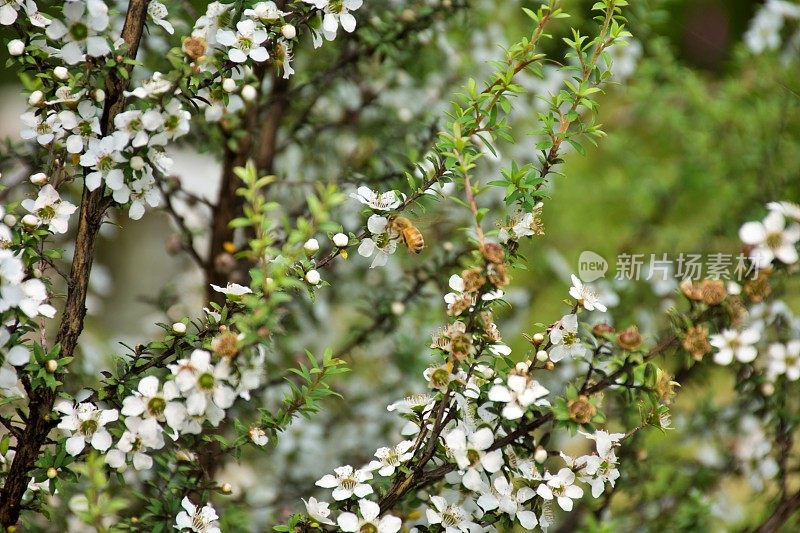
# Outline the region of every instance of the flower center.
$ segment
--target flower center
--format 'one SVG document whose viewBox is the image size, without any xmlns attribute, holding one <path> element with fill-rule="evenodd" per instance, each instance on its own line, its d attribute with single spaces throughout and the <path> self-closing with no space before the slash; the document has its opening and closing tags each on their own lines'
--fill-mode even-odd
<svg viewBox="0 0 800 533">
<path fill-rule="evenodd" d="M 356 479 L 351 476 L 340 478 L 339 482 L 340 486 L 346 490 L 350 491 L 354 490 L 358 483 Z"/>
<path fill-rule="evenodd" d="M 434 371 L 431 375 L 431 380 L 432 384 L 438 387 L 442 387 L 448 385 L 449 383 L 450 372 L 443 368 L 439 368 Z"/>
<path fill-rule="evenodd" d="M 98 160 L 96 165 L 98 170 L 102 172 L 108 172 L 114 168 L 114 162 L 109 153 L 101 156 Z"/>
<path fill-rule="evenodd" d="M 480 460 L 480 454 L 477 450 L 473 449 L 469 449 L 467 452 L 467 457 L 469 461 L 471 466 L 473 466 L 477 465 Z"/>
<path fill-rule="evenodd" d="M 769 233 L 766 238 L 766 242 L 768 247 L 772 249 L 779 248 L 783 242 L 782 233 L 778 232 L 774 233 Z"/>
<path fill-rule="evenodd" d="M 80 22 L 76 22 L 71 26 L 70 30 L 70 34 L 73 39 L 79 41 L 86 39 L 88 36 L 88 28 L 85 23 Z"/>
<path fill-rule="evenodd" d="M 160 416 L 164 412 L 166 405 L 166 401 L 162 398 L 158 397 L 154 397 L 149 400 L 147 405 L 149 413 L 154 416 Z"/>
<path fill-rule="evenodd" d="M 209 390 L 213 389 L 215 383 L 215 379 L 213 375 L 209 373 L 203 373 L 198 379 L 198 384 L 200 388 L 205 390 Z"/>
<path fill-rule="evenodd" d="M 442 514 L 442 525 L 446 527 L 451 526 L 457 525 L 462 521 L 462 517 L 460 511 L 456 508 L 449 506 Z"/>
<path fill-rule="evenodd" d="M 83 421 L 80 426 L 80 433 L 86 436 L 90 436 L 94 434 L 98 428 L 98 422 L 92 419 L 88 419 L 90 420 Z"/>
<path fill-rule="evenodd" d="M 359 533 L 377 533 L 378 531 L 377 527 L 372 523 L 368 523 L 363 525 L 360 528 Z"/>
<path fill-rule="evenodd" d="M 51 204 L 43 207 L 36 212 L 37 216 L 44 222 L 48 222 L 53 219 L 56 213 L 54 208 Z"/>
<path fill-rule="evenodd" d="M 248 37 L 240 36 L 238 40 L 238 48 L 243 52 L 248 53 L 252 49 L 253 45 L 253 41 Z"/>
</svg>

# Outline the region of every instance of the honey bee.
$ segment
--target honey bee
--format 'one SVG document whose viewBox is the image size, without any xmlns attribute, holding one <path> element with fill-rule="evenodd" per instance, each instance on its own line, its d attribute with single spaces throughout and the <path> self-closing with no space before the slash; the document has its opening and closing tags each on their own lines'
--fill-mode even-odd
<svg viewBox="0 0 800 533">
<path fill-rule="evenodd" d="M 425 245 L 423 235 L 413 224 L 408 218 L 399 216 L 391 220 L 391 229 L 400 234 L 409 251 L 417 254 L 421 252 Z"/>
</svg>

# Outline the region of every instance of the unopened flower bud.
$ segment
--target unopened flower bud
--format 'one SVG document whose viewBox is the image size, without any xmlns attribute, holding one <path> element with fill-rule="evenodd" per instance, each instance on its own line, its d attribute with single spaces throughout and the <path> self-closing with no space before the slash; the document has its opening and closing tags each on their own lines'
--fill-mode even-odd
<svg viewBox="0 0 800 533">
<path fill-rule="evenodd" d="M 182 336 L 186 334 L 187 328 L 186 324 L 182 322 L 177 322 L 172 325 L 172 331 L 175 335 Z"/>
<path fill-rule="evenodd" d="M 56 78 L 60 80 L 64 80 L 68 79 L 69 75 L 69 72 L 67 68 L 62 66 L 59 66 L 54 68 L 53 73 Z"/>
<path fill-rule="evenodd" d="M 241 90 L 241 96 L 245 101 L 250 102 L 256 99 L 257 95 L 256 88 L 251 85 L 244 85 Z"/>
<path fill-rule="evenodd" d="M 568 409 L 570 418 L 574 421 L 580 424 L 586 424 L 594 417 L 597 412 L 595 406 L 591 404 L 587 396 L 581 395 L 576 399 L 568 402 Z"/>
<path fill-rule="evenodd" d="M 304 243 L 303 248 L 307 256 L 311 257 L 316 254 L 319 249 L 319 242 L 315 238 L 311 238 Z"/>
<path fill-rule="evenodd" d="M 281 27 L 281 32 L 283 36 L 287 39 L 294 39 L 297 33 L 294 25 L 290 24 L 286 24 Z"/>
<path fill-rule="evenodd" d="M 27 214 L 22 218 L 22 222 L 25 227 L 29 229 L 34 229 L 40 225 L 40 219 L 36 216 L 32 214 Z"/>
<path fill-rule="evenodd" d="M 321 280 L 321 276 L 317 270 L 309 270 L 305 275 L 305 279 L 307 283 L 315 286 L 319 284 Z"/>
<path fill-rule="evenodd" d="M 638 330 L 635 326 L 631 326 L 619 333 L 617 337 L 617 344 L 622 348 L 628 351 L 632 351 L 638 348 L 641 344 L 642 339 Z"/>
<path fill-rule="evenodd" d="M 49 467 L 47 471 L 47 477 L 50 479 L 54 479 L 58 474 L 57 469 L 53 467 Z"/>
<path fill-rule="evenodd" d="M 25 50 L 25 46 L 24 42 L 18 39 L 13 39 L 8 44 L 8 51 L 11 56 L 19 56 L 23 54 Z"/>
<path fill-rule="evenodd" d="M 537 463 L 541 464 L 545 462 L 548 457 L 548 453 L 547 453 L 546 449 L 541 446 L 538 446 L 535 451 L 534 455 L 534 459 Z"/>
<path fill-rule="evenodd" d="M 142 170 L 144 167 L 145 163 L 144 159 L 140 156 L 133 156 L 130 160 L 130 165 L 133 170 L 138 171 Z"/>
<path fill-rule="evenodd" d="M 45 186 L 48 182 L 48 176 L 42 172 L 32 174 L 29 178 L 32 184 L 39 186 Z"/>
<path fill-rule="evenodd" d="M 226 494 L 230 494 L 232 491 L 232 485 L 229 483 L 223 483 L 220 488 L 222 493 Z"/>
<path fill-rule="evenodd" d="M 94 98 L 95 102 L 99 103 L 104 102 L 106 95 L 104 90 L 100 89 L 96 89 L 94 92 Z"/>
<path fill-rule="evenodd" d="M 592 329 L 592 333 L 597 337 L 601 337 L 608 333 L 612 333 L 616 330 L 612 326 L 606 323 L 599 323 L 594 325 Z"/>
<path fill-rule="evenodd" d="M 340 248 L 346 247 L 349 243 L 349 239 L 347 235 L 341 232 L 335 234 L 332 238 L 334 245 Z"/>
<path fill-rule="evenodd" d="M 406 307 L 404 303 L 400 301 L 394 301 L 391 305 L 391 311 L 394 315 L 399 316 L 403 314 L 404 314 Z"/>
<path fill-rule="evenodd" d="M 555 364 L 551 361 L 547 361 L 545 364 L 544 368 L 549 371 L 553 370 L 555 368 Z"/>
<path fill-rule="evenodd" d="M 231 78 L 225 78 L 222 83 L 222 87 L 225 92 L 231 93 L 235 91 L 236 89 L 236 81 Z"/>
<path fill-rule="evenodd" d="M 14 215 L 9 213 L 10 214 L 6 214 L 2 221 L 9 227 L 14 226 L 17 222 L 17 217 Z"/>
<path fill-rule="evenodd" d="M 532 336 L 532 340 L 534 344 L 539 345 L 543 342 L 545 338 L 543 334 L 541 333 L 536 333 Z"/>
<path fill-rule="evenodd" d="M 541 362 L 545 362 L 549 360 L 549 358 L 548 353 L 544 350 L 541 350 L 537 351 L 536 356 L 537 361 Z"/>
<path fill-rule="evenodd" d="M 187 450 L 178 450 L 175 455 L 176 460 L 180 462 L 193 462 L 195 459 L 195 455 L 191 452 Z"/>
<path fill-rule="evenodd" d="M 527 373 L 528 371 L 528 367 L 526 363 L 524 362 L 517 362 L 515 366 L 516 371 L 520 373 Z"/>
<path fill-rule="evenodd" d="M 30 95 L 28 99 L 28 103 L 33 106 L 37 106 L 41 105 L 44 101 L 44 93 L 40 90 L 34 90 Z"/>
<path fill-rule="evenodd" d="M 51 374 L 56 372 L 58 368 L 58 363 L 55 359 L 50 359 L 46 361 L 45 366 L 46 371 Z"/>
<path fill-rule="evenodd" d="M 771 396 L 775 393 L 775 388 L 773 384 L 769 382 L 767 382 L 761 385 L 761 391 L 764 396 Z"/>
</svg>

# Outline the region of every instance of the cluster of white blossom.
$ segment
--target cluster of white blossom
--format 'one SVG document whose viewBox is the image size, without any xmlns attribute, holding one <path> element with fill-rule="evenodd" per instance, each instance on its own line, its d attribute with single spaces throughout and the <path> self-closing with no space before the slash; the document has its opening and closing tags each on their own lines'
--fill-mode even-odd
<svg viewBox="0 0 800 533">
<path fill-rule="evenodd" d="M 449 362 L 426 369 L 424 376 L 431 389 L 452 394 L 453 402 L 438 416 L 451 421 L 436 438 L 446 451 L 436 460 L 453 468 L 445 477 L 446 487 L 467 492 L 456 499 L 445 495 L 431 495 L 424 516 L 429 526 L 440 524 L 448 533 L 484 530 L 478 523 L 490 523 L 503 516 L 529 530 L 540 527 L 545 531 L 553 522 L 551 503 L 568 512 L 572 510 L 574 500 L 583 498 L 584 490 L 578 483 L 586 483 L 593 498 L 598 498 L 609 484 L 613 487 L 620 475 L 614 448 L 626 434 L 600 430 L 582 435 L 596 442 L 596 452 L 575 458 L 560 453 L 563 464 L 553 471 L 545 467 L 552 454 L 539 445 L 529 457 L 520 457 L 508 446 L 499 445 L 497 441 L 506 436 L 502 426 L 521 422 L 533 410 L 550 408 L 549 390 L 531 376 L 531 361 L 518 363 L 505 378 L 481 363 L 468 369 L 456 368 Z M 364 525 L 380 531 L 394 532 L 402 528 L 400 518 L 380 511 L 380 503 L 371 497 L 377 492 L 373 486 L 379 479 L 399 475 L 402 467 L 416 460 L 419 452 L 429 446 L 427 438 L 436 423 L 435 400 L 431 395 L 418 395 L 391 404 L 387 409 L 402 415 L 408 421 L 401 434 L 416 437 L 376 451 L 376 459 L 360 468 L 349 465 L 338 467 L 317 481 L 319 487 L 331 489 L 332 503 L 312 498 L 305 500 L 307 516 L 320 525 L 337 525 L 343 531 L 364 531 Z M 584 351 L 563 351 L 564 346 L 581 346 L 578 336 L 578 310 L 606 310 L 590 287 L 573 277 L 570 295 L 576 299 L 576 310 L 551 326 L 551 354 L 542 349 L 537 360 L 555 362 L 567 355 L 582 356 Z M 463 320 L 457 319 L 435 335 L 431 346 L 456 360 L 478 355 L 470 347 L 474 339 Z M 467 288 L 463 276 L 453 275 L 450 280 L 452 292 L 444 297 L 451 315 L 474 311 L 476 300 Z M 375 210 L 400 203 L 393 193 L 383 198 L 360 191 L 358 198 Z M 501 341 L 492 321 L 485 329 L 493 354 L 507 356 L 511 352 Z M 483 294 L 486 303 L 502 297 L 502 291 Z M 336 517 L 334 508 L 346 508 Z M 408 528 L 418 522 L 410 518 Z M 455 303 L 464 298 L 463 306 Z M 355 502 L 359 513 L 353 511 Z"/>
<path fill-rule="evenodd" d="M 729 365 L 735 361 L 748 364 L 753 363 L 758 367 L 763 368 L 768 379 L 773 382 L 781 375 L 792 381 L 796 381 L 800 376 L 800 341 L 790 338 L 783 342 L 766 343 L 771 336 L 766 333 L 767 328 L 774 325 L 779 318 L 790 325 L 790 331 L 794 328 L 797 321 L 787 306 L 782 301 L 775 301 L 768 305 L 761 303 L 749 310 L 747 319 L 740 327 L 725 329 L 709 337 L 709 343 L 715 348 L 714 361 L 721 365 Z M 738 233 L 748 252 L 749 258 L 756 272 L 762 271 L 768 275 L 771 270 L 779 266 L 793 268 L 799 261 L 797 245 L 800 241 L 800 206 L 786 201 L 767 203 L 768 213 L 762 221 L 746 222 Z M 738 294 L 742 289 L 737 283 L 729 283 L 728 294 Z M 765 357 L 759 359 L 759 353 L 763 353 Z"/>
</svg>

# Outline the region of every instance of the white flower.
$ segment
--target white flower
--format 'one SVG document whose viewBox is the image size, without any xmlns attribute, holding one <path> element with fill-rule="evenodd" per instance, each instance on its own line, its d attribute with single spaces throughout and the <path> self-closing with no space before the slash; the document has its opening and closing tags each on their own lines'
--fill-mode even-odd
<svg viewBox="0 0 800 533">
<path fill-rule="evenodd" d="M 778 202 L 771 202 L 767 204 L 767 208 L 771 211 L 776 211 L 780 213 L 785 217 L 800 222 L 800 206 L 796 203 L 785 201 Z"/>
<path fill-rule="evenodd" d="M 592 311 L 596 309 L 602 312 L 607 312 L 607 307 L 600 302 L 596 293 L 590 288 L 582 283 L 575 275 L 571 275 L 572 286 L 569 291 L 570 296 L 576 299 L 579 305 L 583 306 L 588 311 Z"/>
<path fill-rule="evenodd" d="M 16 371 L 14 367 L 25 366 L 30 360 L 30 352 L 28 348 L 21 344 L 16 344 L 8 349 L 4 355 L 5 358 L 4 362 L 0 367 L 0 389 L 12 389 L 16 386 L 18 379 Z M 0 330 L 0 349 L 6 346 L 11 337 L 10 333 L 5 327 Z"/>
<path fill-rule="evenodd" d="M 390 191 L 379 194 L 373 191 L 368 187 L 364 186 L 360 186 L 355 193 L 351 193 L 349 197 L 353 198 L 375 210 L 382 211 L 387 211 L 392 210 L 401 205 L 404 197 L 395 191 Z"/>
<path fill-rule="evenodd" d="M 81 453 L 87 443 L 99 451 L 104 452 L 109 449 L 112 443 L 112 438 L 105 425 L 118 419 L 118 411 L 114 409 L 106 410 L 100 409 L 92 403 L 84 402 L 76 405 L 64 400 L 58 403 L 54 409 L 66 415 L 61 420 L 57 427 L 69 435 L 65 444 L 65 450 L 74 457 Z"/>
<path fill-rule="evenodd" d="M 576 314 L 569 314 L 562 317 L 562 319 L 556 323 L 550 331 L 550 341 L 553 346 L 549 353 L 549 357 L 553 362 L 557 362 L 567 357 L 582 357 L 587 353 L 587 348 L 582 344 L 578 335 L 578 320 Z"/>
<path fill-rule="evenodd" d="M 275 61 L 277 65 L 282 66 L 284 71 L 283 78 L 286 79 L 290 78 L 295 72 L 294 68 L 292 66 L 292 62 L 294 58 L 291 46 L 287 40 L 283 38 L 276 39 L 275 54 Z"/>
<path fill-rule="evenodd" d="M 155 24 L 160 26 L 170 35 L 174 33 L 174 28 L 169 21 L 165 20 L 168 15 L 168 10 L 164 4 L 155 0 L 151 0 L 147 8 L 147 12 Z"/>
<path fill-rule="evenodd" d="M 379 459 L 370 462 L 365 468 L 371 471 L 378 470 L 378 474 L 382 476 L 392 476 L 397 467 L 409 460 L 414 456 L 411 450 L 415 442 L 406 440 L 401 442 L 393 447 L 381 447 L 373 454 Z"/>
<path fill-rule="evenodd" d="M 18 11 L 23 5 L 23 0 L 0 0 L 0 25 L 8 26 L 14 23 L 17 19 L 18 15 Z"/>
<path fill-rule="evenodd" d="M 498 232 L 498 240 L 503 243 L 513 240 L 518 240 L 524 237 L 543 233 L 539 220 L 543 204 L 539 202 L 534 207 L 533 211 L 512 219 L 510 227 L 506 226 L 502 227 Z"/>
<path fill-rule="evenodd" d="M 32 279 L 24 280 L 25 275 L 24 266 L 21 259 L 8 249 L 0 249 L 0 313 L 12 308 L 18 308 L 31 318 L 41 315 L 52 318 L 57 310 L 48 304 L 44 303 L 47 298 L 47 292 L 44 283 L 38 279 Z"/>
<path fill-rule="evenodd" d="M 751 22 L 750 27 L 744 36 L 744 41 L 750 51 L 756 54 L 760 54 L 766 50 L 773 50 L 778 48 L 781 42 L 780 31 L 784 23 L 783 17 L 778 13 L 769 9 L 761 9 L 756 15 Z"/>
<path fill-rule="evenodd" d="M 538 523 L 535 513 L 525 509 L 525 503 L 535 496 L 534 490 L 524 485 L 515 491 L 513 486 L 504 476 L 499 476 L 494 479 L 491 487 L 479 497 L 477 504 L 485 511 L 491 511 L 497 509 L 509 515 L 512 519 L 516 518 L 526 530 L 532 530 Z"/>
<path fill-rule="evenodd" d="M 178 99 L 172 98 L 164 108 L 163 130 L 169 140 L 174 140 L 188 133 L 190 129 L 190 125 L 191 113 L 183 108 L 181 103 Z"/>
<path fill-rule="evenodd" d="M 216 45 L 216 36 L 218 29 L 226 24 L 228 20 L 228 13 L 234 5 L 233 3 L 223 4 L 219 2 L 213 2 L 208 4 L 205 15 L 201 16 L 196 22 L 191 36 L 205 38 L 209 45 Z"/>
<path fill-rule="evenodd" d="M 568 468 L 562 468 L 555 476 L 548 472 L 544 476 L 546 483 L 538 485 L 536 493 L 545 500 L 552 500 L 555 498 L 560 507 L 565 511 L 570 512 L 573 507 L 573 499 L 580 499 L 583 495 L 583 489 L 574 485 L 575 479 L 575 475 L 573 471 Z"/>
<path fill-rule="evenodd" d="M 132 91 L 124 91 L 124 96 L 135 96 L 139 98 L 158 97 L 168 92 L 173 86 L 173 82 L 163 76 L 163 74 L 155 71 L 151 77 L 143 81 Z"/>
<path fill-rule="evenodd" d="M 611 452 L 602 457 L 597 455 L 583 456 L 577 459 L 575 463 L 583 464 L 581 480 L 587 483 L 591 488 L 591 493 L 594 498 L 598 498 L 602 494 L 605 489 L 605 483 L 607 482 L 614 488 L 616 480 L 620 477 L 620 473 L 615 465 L 617 460 L 614 453 Z"/>
<path fill-rule="evenodd" d="M 441 524 L 445 533 L 459 533 L 470 532 L 477 529 L 479 526 L 470 520 L 471 514 L 458 505 L 450 504 L 442 497 L 438 496 L 431 496 L 430 500 L 433 506 L 426 509 L 426 515 L 428 522 L 432 525 L 437 524 Z"/>
<path fill-rule="evenodd" d="M 99 119 L 100 109 L 88 100 L 83 100 L 78 104 L 77 115 L 74 111 L 68 110 L 63 110 L 58 115 L 62 128 L 73 133 L 66 140 L 66 147 L 68 152 L 72 154 L 77 154 L 82 152 L 84 148 L 88 143 L 90 138 L 101 136 L 101 129 Z"/>
<path fill-rule="evenodd" d="M 321 524 L 330 525 L 334 525 L 334 522 L 329 517 L 331 513 L 328 502 L 319 501 L 312 496 L 308 501 L 304 500 L 307 514 L 312 518 Z"/>
<path fill-rule="evenodd" d="M 372 487 L 364 482 L 373 478 L 371 471 L 363 469 L 354 469 L 352 466 L 346 465 L 334 469 L 335 475 L 327 474 L 317 481 L 315 485 L 325 488 L 333 488 L 332 495 L 336 501 L 346 500 L 354 495 L 360 499 L 373 492 Z"/>
<path fill-rule="evenodd" d="M 337 0 L 333 2 L 328 1 L 324 3 L 322 8 L 324 12 L 322 27 L 323 33 L 328 40 L 332 40 L 335 38 L 339 25 L 348 33 L 353 32 L 356 27 L 356 19 L 350 12 L 358 9 L 363 5 L 363 0 Z M 313 3 L 320 7 L 321 2 L 314 0 L 303 0 L 307 3 Z"/>
<path fill-rule="evenodd" d="M 129 141 L 134 148 L 142 147 L 147 145 L 150 139 L 150 133 L 155 131 L 162 127 L 164 120 L 160 112 L 154 109 L 151 109 L 144 112 L 137 110 L 126 111 L 117 115 L 114 120 L 116 131 L 124 134 L 127 143 Z"/>
<path fill-rule="evenodd" d="M 493 473 L 499 471 L 503 464 L 502 450 L 487 451 L 494 442 L 493 434 L 490 428 L 485 427 L 469 434 L 462 428 L 457 428 L 448 433 L 445 437 L 445 444 L 455 460 L 460 470 L 466 470 L 462 482 L 466 488 L 477 491 L 482 484 L 480 469 Z"/>
<path fill-rule="evenodd" d="M 785 344 L 779 343 L 770 344 L 768 353 L 769 359 L 767 370 L 768 374 L 773 380 L 780 375 L 785 375 L 787 380 L 792 381 L 797 381 L 800 377 L 800 340 L 794 339 Z"/>
<path fill-rule="evenodd" d="M 444 300 L 448 305 L 448 312 L 450 313 L 456 304 L 467 297 L 474 303 L 475 296 L 465 292 L 465 288 L 463 278 L 456 274 L 454 274 L 449 277 L 448 284 L 453 291 L 444 295 Z M 502 298 L 505 293 L 499 289 L 498 290 L 487 292 L 481 295 L 481 300 L 486 301 L 490 301 Z"/>
<path fill-rule="evenodd" d="M 94 169 L 85 178 L 86 187 L 91 191 L 95 190 L 104 182 L 113 191 L 121 189 L 124 185 L 124 175 L 122 169 L 118 168 L 118 163 L 124 163 L 125 159 L 121 152 L 127 143 L 126 135 L 120 131 L 99 139 L 93 138 L 89 140 L 89 149 L 80 157 L 80 165 Z"/>
<path fill-rule="evenodd" d="M 359 255 L 366 257 L 374 257 L 369 268 L 384 266 L 388 261 L 388 256 L 394 253 L 397 247 L 397 240 L 392 238 L 389 233 L 388 226 L 388 218 L 378 215 L 371 215 L 367 222 L 367 228 L 373 236 L 364 238 L 358 248 Z"/>
<path fill-rule="evenodd" d="M 188 497 L 184 497 L 182 501 L 182 506 L 184 510 L 179 513 L 176 518 L 175 528 L 179 530 L 183 530 L 187 529 L 199 533 L 221 533 L 217 520 L 219 518 L 214 508 L 209 503 L 201 508 L 194 505 Z"/>
<path fill-rule="evenodd" d="M 145 205 L 152 207 L 157 207 L 160 203 L 160 196 L 155 179 L 148 167 L 148 172 L 145 172 L 140 178 L 136 179 L 129 184 L 129 192 L 131 204 L 129 210 L 129 218 L 136 220 L 141 219 L 145 212 Z M 127 203 L 124 201 L 120 202 L 115 195 L 115 201 L 122 203 Z"/>
<path fill-rule="evenodd" d="M 266 433 L 262 428 L 258 427 L 251 427 L 248 432 L 248 434 L 252 442 L 258 446 L 264 446 L 268 443 L 269 439 Z"/>
<path fill-rule="evenodd" d="M 145 453 L 149 449 L 161 449 L 164 445 L 162 430 L 155 418 L 142 419 L 132 416 L 125 419 L 126 430 L 122 435 L 115 448 L 108 452 L 105 459 L 107 464 L 113 468 L 120 470 L 125 469 L 127 460 L 131 461 L 136 470 L 146 470 L 152 468 L 153 459 Z"/>
<path fill-rule="evenodd" d="M 46 33 L 47 37 L 53 40 L 63 40 L 65 44 L 61 47 L 61 56 L 67 64 L 72 65 L 82 61 L 84 53 L 92 57 L 100 57 L 110 53 L 111 49 L 105 37 L 97 35 L 106 29 L 109 21 L 106 4 L 101 0 L 90 0 L 86 3 L 77 1 L 64 3 L 63 12 L 66 21 L 54 20 L 47 28 Z M 87 6 L 88 12 L 86 18 L 83 14 Z"/>
<path fill-rule="evenodd" d="M 229 47 L 228 54 L 228 58 L 235 63 L 242 63 L 246 62 L 248 57 L 254 61 L 261 62 L 269 58 L 268 50 L 261 44 L 267 39 L 268 35 L 266 31 L 257 27 L 256 23 L 252 20 L 246 19 L 238 22 L 236 26 L 237 32 L 227 29 L 218 29 L 216 35 L 216 41 L 221 45 Z"/>
<path fill-rule="evenodd" d="M 229 282 L 224 288 L 213 284 L 210 286 L 217 292 L 223 293 L 228 297 L 234 299 L 253 292 L 249 287 L 244 286 L 234 283 Z"/>
<path fill-rule="evenodd" d="M 488 397 L 490 401 L 504 403 L 506 404 L 502 411 L 502 416 L 509 420 L 513 420 L 521 418 L 529 405 L 544 406 L 549 405 L 549 401 L 543 399 L 550 391 L 534 380 L 529 381 L 526 377 L 518 375 L 509 375 L 507 382 L 507 387 L 501 384 L 496 384 L 489 390 Z"/>
<path fill-rule="evenodd" d="M 165 381 L 160 390 L 158 377 L 148 376 L 141 379 L 133 394 L 124 398 L 122 407 L 121 414 L 127 417 L 141 417 L 147 419 L 152 418 L 160 422 L 165 422 L 174 430 L 179 430 L 183 425 L 187 415 L 185 406 L 179 401 L 180 391 L 174 381 Z"/>
<path fill-rule="evenodd" d="M 762 222 L 748 222 L 743 225 L 739 232 L 740 239 L 746 244 L 753 246 L 750 258 L 758 268 L 764 268 L 770 265 L 775 258 L 786 264 L 793 264 L 798 261 L 798 253 L 796 247 L 797 242 L 800 241 L 800 224 L 793 223 L 787 227 L 785 218 L 781 212 L 774 210 L 769 212 Z"/>
<path fill-rule="evenodd" d="M 41 188 L 35 201 L 31 199 L 27 199 L 23 200 L 21 205 L 27 210 L 37 216 L 43 224 L 48 224 L 49 229 L 53 232 L 62 234 L 67 232 L 68 226 L 69 216 L 76 211 L 77 207 L 69 202 L 61 199 L 58 193 L 52 186 L 48 184 Z"/>
<path fill-rule="evenodd" d="M 579 430 L 578 432 L 585 437 L 596 442 L 597 453 L 602 457 L 606 457 L 611 453 L 612 449 L 621 439 L 625 437 L 625 433 L 609 433 L 603 430 L 598 430 L 591 434 Z"/>
<path fill-rule="evenodd" d="M 175 381 L 179 389 L 186 399 L 186 407 L 188 415 L 204 415 L 208 412 L 223 411 L 232 405 L 236 397 L 235 390 L 227 383 L 231 379 L 229 364 L 224 360 L 214 365 L 210 363 L 211 355 L 208 351 L 197 349 L 192 352 L 190 359 L 180 359 L 176 364 L 167 366 L 175 376 Z"/>
<path fill-rule="evenodd" d="M 367 500 L 362 499 L 359 502 L 360 519 L 356 514 L 349 512 L 342 513 L 338 519 L 338 524 L 341 530 L 345 532 L 371 531 L 379 533 L 395 533 L 400 530 L 402 523 L 400 519 L 391 515 L 386 515 L 380 518 L 380 507 L 377 503 Z"/>
<path fill-rule="evenodd" d="M 277 20 L 281 17 L 289 14 L 288 12 L 284 12 L 278 9 L 277 5 L 272 1 L 268 1 L 264 2 L 259 2 L 254 5 L 253 8 L 244 10 L 243 15 L 246 17 L 258 20 L 262 22 L 268 22 Z"/>
<path fill-rule="evenodd" d="M 40 145 L 45 146 L 52 142 L 56 137 L 61 135 L 62 131 L 62 127 L 57 114 L 53 112 L 45 117 L 45 113 L 25 112 L 20 117 L 24 127 L 20 132 L 20 137 L 26 140 L 35 138 Z"/>
<path fill-rule="evenodd" d="M 754 345 L 760 338 L 760 332 L 755 328 L 750 328 L 740 331 L 726 329 L 718 334 L 711 335 L 709 340 L 710 344 L 719 350 L 714 355 L 714 362 L 721 365 L 728 365 L 735 359 L 742 363 L 748 363 L 753 361 L 756 357 L 758 352 Z"/>
</svg>

